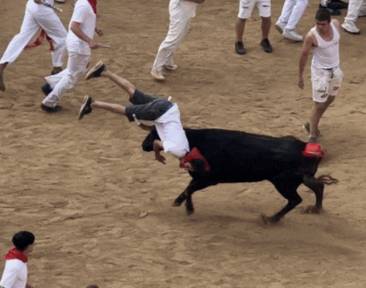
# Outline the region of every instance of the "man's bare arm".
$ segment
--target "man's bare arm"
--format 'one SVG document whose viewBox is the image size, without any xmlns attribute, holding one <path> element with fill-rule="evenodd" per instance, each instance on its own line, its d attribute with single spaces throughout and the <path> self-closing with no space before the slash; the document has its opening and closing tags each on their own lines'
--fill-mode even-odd
<svg viewBox="0 0 366 288">
<path fill-rule="evenodd" d="M 303 89 L 304 87 L 304 72 L 308 57 L 313 46 L 313 37 L 311 32 L 309 32 L 306 36 L 304 42 L 302 51 L 300 56 L 299 65 L 299 77 L 298 84 L 299 88 Z"/>
</svg>

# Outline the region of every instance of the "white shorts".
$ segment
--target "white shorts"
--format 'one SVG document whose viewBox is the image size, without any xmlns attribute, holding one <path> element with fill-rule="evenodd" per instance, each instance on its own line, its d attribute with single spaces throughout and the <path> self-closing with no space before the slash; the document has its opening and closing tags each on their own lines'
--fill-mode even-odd
<svg viewBox="0 0 366 288">
<path fill-rule="evenodd" d="M 247 19 L 251 17 L 254 7 L 257 6 L 259 12 L 259 16 L 267 18 L 271 16 L 271 0 L 240 0 L 238 18 L 243 19 Z"/>
<path fill-rule="evenodd" d="M 343 74 L 342 70 L 338 67 L 330 70 L 311 67 L 311 76 L 313 96 L 313 101 L 316 102 L 322 103 L 326 102 L 329 96 L 336 96 L 341 86 L 343 78 Z"/>
</svg>

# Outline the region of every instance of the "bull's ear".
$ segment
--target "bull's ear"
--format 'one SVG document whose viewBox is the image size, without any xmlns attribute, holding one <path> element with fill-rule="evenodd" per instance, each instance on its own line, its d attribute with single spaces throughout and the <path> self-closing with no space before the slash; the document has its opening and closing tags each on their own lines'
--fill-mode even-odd
<svg viewBox="0 0 366 288">
<path fill-rule="evenodd" d="M 143 151 L 148 152 L 154 151 L 153 150 L 153 144 L 154 140 L 160 140 L 160 139 L 158 135 L 155 126 L 149 133 L 144 140 L 142 144 L 142 147 Z"/>
</svg>

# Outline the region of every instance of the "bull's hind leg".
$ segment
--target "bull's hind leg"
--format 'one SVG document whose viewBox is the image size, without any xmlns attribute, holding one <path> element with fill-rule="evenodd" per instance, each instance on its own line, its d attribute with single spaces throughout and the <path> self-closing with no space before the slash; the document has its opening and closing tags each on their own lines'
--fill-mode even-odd
<svg viewBox="0 0 366 288">
<path fill-rule="evenodd" d="M 173 203 L 173 206 L 180 206 L 185 200 L 186 210 L 187 214 L 190 215 L 194 213 L 194 208 L 192 198 L 192 194 L 197 191 L 205 188 L 213 184 L 209 183 L 211 182 L 204 181 L 200 181 L 192 179 L 188 186 L 187 187 L 184 192 L 183 192 L 177 197 Z"/>
<path fill-rule="evenodd" d="M 309 206 L 305 209 L 305 213 L 320 213 L 322 209 L 324 185 L 323 183 L 312 176 L 304 175 L 303 180 L 304 185 L 311 189 L 315 194 L 316 201 L 314 206 Z"/>
<path fill-rule="evenodd" d="M 276 223 L 290 211 L 296 207 L 296 206 L 302 202 L 302 198 L 298 195 L 297 190 L 302 181 L 301 177 L 294 176 L 290 178 L 288 177 L 281 177 L 274 179 L 271 181 L 282 196 L 288 200 L 288 202 L 286 206 L 282 208 L 279 212 L 275 213 L 273 216 L 269 217 L 262 215 L 262 220 L 266 223 Z"/>
</svg>

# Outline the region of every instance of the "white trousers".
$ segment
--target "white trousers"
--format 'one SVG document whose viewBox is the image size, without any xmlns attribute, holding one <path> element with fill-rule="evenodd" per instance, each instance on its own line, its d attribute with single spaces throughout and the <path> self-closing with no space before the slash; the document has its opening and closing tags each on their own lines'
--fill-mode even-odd
<svg viewBox="0 0 366 288">
<path fill-rule="evenodd" d="M 62 97 L 64 93 L 68 90 L 72 89 L 80 79 L 82 77 L 85 75 L 90 58 L 90 55 L 84 55 L 75 53 L 69 51 L 69 56 L 67 66 L 67 68 L 57 74 L 48 76 L 45 79 L 52 89 L 51 93 L 42 101 L 43 104 L 50 107 L 55 107 Z"/>
<path fill-rule="evenodd" d="M 20 31 L 10 42 L 0 61 L 0 64 L 14 62 L 20 55 L 24 49 L 40 30 L 42 28 L 53 41 L 54 51 L 51 52 L 52 60 L 52 65 L 55 67 L 61 67 L 63 64 L 63 59 L 66 49 L 65 39 L 67 34 L 67 32 L 60 19 L 52 9 L 48 8 L 46 9 L 37 9 L 35 12 L 30 9 L 26 9 L 22 25 Z"/>
<path fill-rule="evenodd" d="M 285 0 L 280 17 L 279 16 L 278 22 L 279 22 L 285 25 L 285 30 L 294 30 L 299 22 L 304 13 L 306 8 L 308 5 L 308 0 Z"/>
<path fill-rule="evenodd" d="M 180 44 L 187 34 L 189 30 L 190 23 L 192 16 L 192 11 L 182 8 L 179 4 L 176 6 L 171 4 L 169 7 L 170 21 L 168 33 L 159 48 L 153 65 L 153 69 L 157 71 L 161 71 L 164 65 L 170 65 L 174 64 L 173 56 Z"/>
<path fill-rule="evenodd" d="M 349 0 L 348 9 L 347 14 L 345 18 L 345 22 L 356 22 L 361 10 L 363 11 L 366 10 L 366 0 Z"/>
</svg>

